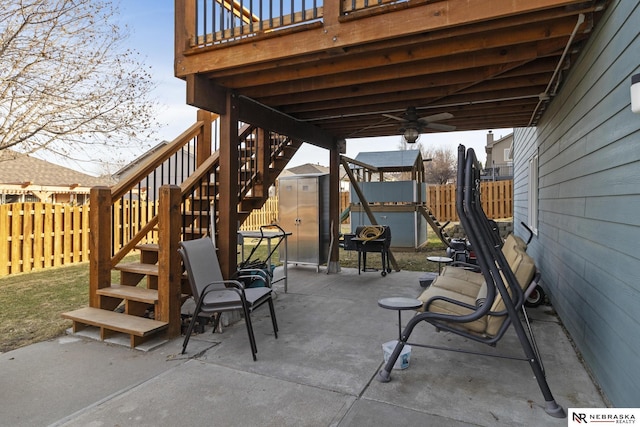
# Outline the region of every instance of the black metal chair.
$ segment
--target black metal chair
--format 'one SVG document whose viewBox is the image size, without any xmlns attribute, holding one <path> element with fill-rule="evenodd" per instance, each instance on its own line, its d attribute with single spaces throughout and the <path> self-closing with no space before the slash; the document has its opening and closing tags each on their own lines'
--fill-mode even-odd
<svg viewBox="0 0 640 427">
<path fill-rule="evenodd" d="M 196 302 L 196 306 L 184 339 L 182 353 L 185 353 L 196 319 L 200 316 L 204 316 L 227 311 L 242 310 L 245 318 L 246 326 L 252 352 L 253 360 L 257 360 L 256 356 L 257 348 L 251 320 L 251 313 L 257 308 L 266 303 L 268 303 L 274 332 L 276 339 L 278 330 L 269 278 L 253 270 L 247 271 L 241 270 L 234 276 L 235 280 L 223 280 L 222 274 L 213 241 L 207 236 L 196 240 L 180 242 L 178 251 L 182 258 L 187 273 L 193 296 Z M 240 279 L 254 276 L 266 282 L 266 287 L 245 288 Z"/>
</svg>

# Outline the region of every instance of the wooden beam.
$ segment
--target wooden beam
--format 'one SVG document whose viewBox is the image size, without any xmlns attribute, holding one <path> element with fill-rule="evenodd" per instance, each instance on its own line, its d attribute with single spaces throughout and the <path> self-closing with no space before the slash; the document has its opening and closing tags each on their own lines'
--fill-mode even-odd
<svg viewBox="0 0 640 427">
<path fill-rule="evenodd" d="M 167 333 L 169 337 L 179 336 L 181 331 L 181 320 L 180 316 L 181 304 L 181 263 L 178 248 L 182 221 L 180 208 L 182 200 L 180 187 L 173 185 L 164 185 L 160 187 L 159 209 L 158 216 L 159 220 L 158 227 L 159 244 L 158 263 L 158 302 L 154 320 L 165 322 L 169 324 Z"/>
<path fill-rule="evenodd" d="M 575 17 L 565 17 L 564 19 L 511 28 L 507 28 L 499 32 L 488 30 L 468 35 L 448 38 L 429 43 L 414 44 L 410 39 L 405 39 L 405 46 L 378 50 L 361 54 L 351 54 L 336 57 L 326 61 L 312 61 L 287 67 L 279 65 L 276 74 L 272 70 L 256 71 L 246 74 L 244 69 L 224 77 L 215 74 L 216 80 L 226 87 L 239 88 L 239 87 L 264 85 L 329 75 L 344 72 L 344 70 L 357 71 L 364 71 L 371 68 L 412 63 L 416 61 L 440 58 L 446 56 L 467 54 L 497 48 L 508 48 L 515 45 L 559 38 L 565 40 L 572 32 L 575 26 Z"/>
<path fill-rule="evenodd" d="M 389 52 L 444 43 L 454 39 L 471 38 L 482 39 L 484 34 L 506 34 L 515 29 L 519 31 L 527 27 L 542 28 L 538 31 L 546 31 L 547 25 L 557 25 L 552 23 L 562 21 L 569 16 L 569 20 L 575 24 L 576 11 L 569 9 L 548 9 L 522 15 L 512 16 L 487 22 L 478 22 L 461 26 L 417 34 L 407 37 L 380 40 L 374 43 L 350 46 L 346 58 L 359 57 L 364 58 L 368 55 L 377 55 L 385 51 Z M 337 62 L 343 58 L 327 51 L 321 51 L 285 58 L 278 58 L 277 63 L 278 69 L 286 69 L 297 65 L 306 66 L 312 63 Z M 241 66 L 241 73 L 253 73 L 273 69 L 273 62 L 252 62 Z M 215 69 L 215 77 L 219 78 L 238 74 L 238 68 Z M 593 6 L 580 10 L 584 13 L 593 13 Z"/>
<path fill-rule="evenodd" d="M 449 0 L 431 3 L 370 17 L 366 19 L 343 22 L 338 21 L 334 24 L 329 20 L 322 28 L 265 39 L 242 44 L 235 44 L 195 55 L 185 56 L 178 70 L 178 76 L 183 76 L 201 71 L 203 62 L 216 63 L 216 68 L 223 69 L 241 66 L 245 64 L 277 60 L 307 53 L 331 51 L 346 49 L 353 46 L 449 28 L 487 21 L 554 8 L 584 3 L 580 0 L 563 1 L 553 0 L 517 0 L 506 2 L 470 2 L 466 0 Z M 211 61 L 206 60 L 204 56 L 212 56 Z"/>
<path fill-rule="evenodd" d="M 328 273 L 336 273 L 340 271 L 339 258 L 339 250 L 338 243 L 341 224 L 340 217 L 340 149 L 337 143 L 330 151 L 329 199 L 330 237 L 331 242 L 328 263 L 327 265 Z"/>
<path fill-rule="evenodd" d="M 109 187 L 93 187 L 90 193 L 90 224 L 89 257 L 90 261 L 89 266 L 90 270 L 89 283 L 89 307 L 100 308 L 101 301 L 100 296 L 96 293 L 98 289 L 109 287 L 111 282 L 111 234 L 112 230 L 111 211 L 112 206 L 111 191 Z"/>
<path fill-rule="evenodd" d="M 265 129 L 289 136 L 294 139 L 298 139 L 323 148 L 330 149 L 334 144 L 334 137 L 321 129 L 287 115 L 272 108 L 267 107 L 247 97 L 238 97 L 234 95 L 237 99 L 238 120 Z M 227 105 L 224 101 L 227 96 L 227 89 L 202 75 L 195 74 L 187 76 L 187 104 L 222 115 L 227 112 Z"/>
<path fill-rule="evenodd" d="M 344 89 L 333 89 L 302 94 L 292 94 L 291 99 L 284 104 L 278 101 L 274 101 L 285 112 L 305 119 L 304 112 L 311 111 L 315 117 L 318 111 L 323 111 L 326 116 L 340 114 L 339 109 L 343 108 L 366 107 L 366 109 L 380 111 L 382 105 L 396 102 L 405 105 L 412 100 L 419 100 L 418 105 L 424 106 L 425 102 L 420 100 L 433 99 L 452 94 L 469 87 L 469 83 L 474 83 L 478 81 L 477 76 L 485 74 L 483 68 L 474 68 L 467 70 L 461 70 L 429 77 L 429 86 L 425 87 L 423 79 L 407 79 L 395 81 L 390 81 L 388 85 L 370 84 L 359 86 L 359 90 L 348 97 L 344 95 Z M 507 74 L 501 74 L 499 79 L 492 78 L 488 83 L 494 86 L 494 90 L 509 88 L 525 87 L 538 84 L 546 86 L 553 71 L 555 65 L 550 65 L 546 71 L 530 75 L 518 75 L 512 74 L 513 78 L 508 79 L 502 78 Z M 523 62 L 518 62 L 513 64 L 517 66 Z M 305 100 L 305 94 L 310 98 Z"/>
<path fill-rule="evenodd" d="M 228 279 L 237 271 L 237 252 L 238 206 L 239 202 L 238 193 L 239 189 L 238 178 L 239 163 L 238 128 L 238 115 L 239 109 L 237 96 L 229 90 L 225 97 L 225 108 L 226 114 L 220 116 L 220 171 L 218 175 L 219 183 L 218 218 L 216 246 L 219 250 L 218 255 L 224 279 Z"/>
<path fill-rule="evenodd" d="M 293 139 L 297 139 L 323 148 L 330 149 L 335 145 L 334 137 L 325 131 L 310 124 L 296 119 L 281 112 L 263 105 L 245 96 L 239 98 L 239 119 L 244 122 L 250 123 L 258 127 L 274 131 L 280 134 L 289 136 Z"/>
<path fill-rule="evenodd" d="M 506 67 L 515 62 L 535 60 L 543 55 L 539 42 L 531 42 L 504 48 L 494 48 L 466 54 L 450 55 L 444 56 L 434 60 L 419 60 L 412 63 L 410 67 L 405 64 L 392 64 L 384 68 L 384 73 L 378 68 L 367 69 L 357 73 L 353 73 L 347 70 L 339 73 L 313 78 L 273 84 L 248 87 L 243 89 L 242 94 L 255 99 L 271 96 L 333 88 L 345 88 L 347 95 L 352 86 L 367 84 L 379 84 L 390 79 L 413 78 L 425 78 L 422 76 L 440 73 L 445 73 L 473 68 L 502 65 Z M 545 53 L 562 50 L 567 42 L 566 38 L 558 38 L 544 43 Z"/>
<path fill-rule="evenodd" d="M 193 74 L 186 77 L 187 104 L 191 105 L 198 108 L 222 115 L 226 114 L 226 100 L 227 89 L 215 83 L 211 80 L 200 74 Z"/>
</svg>

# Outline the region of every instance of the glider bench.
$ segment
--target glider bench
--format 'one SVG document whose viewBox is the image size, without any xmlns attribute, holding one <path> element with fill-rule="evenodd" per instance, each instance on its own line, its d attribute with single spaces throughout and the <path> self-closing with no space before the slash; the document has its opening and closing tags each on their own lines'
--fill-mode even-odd
<svg viewBox="0 0 640 427">
<path fill-rule="evenodd" d="M 456 316 L 464 316 L 470 314 L 486 303 L 487 287 L 483 274 L 462 267 L 446 266 L 441 273 L 433 282 L 418 298 L 423 304 L 422 308 L 416 311 L 422 312 L 426 311 Z M 503 245 L 502 252 L 523 291 L 530 285 L 536 273 L 535 261 L 526 253 L 526 244 L 520 237 L 509 235 Z M 459 325 L 471 333 L 486 336 L 495 336 L 498 332 L 507 316 L 504 303 L 496 289 L 496 295 L 488 315 L 479 318 Z M 508 290 L 508 284 L 503 275 L 503 280 Z"/>
</svg>

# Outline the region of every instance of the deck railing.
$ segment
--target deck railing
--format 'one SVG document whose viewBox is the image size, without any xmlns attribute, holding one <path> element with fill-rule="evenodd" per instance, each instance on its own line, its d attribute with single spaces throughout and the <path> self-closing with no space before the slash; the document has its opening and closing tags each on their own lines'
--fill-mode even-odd
<svg viewBox="0 0 640 427">
<path fill-rule="evenodd" d="M 367 9 L 370 10 L 375 8 L 379 8 L 383 6 L 390 6 L 400 4 L 408 4 L 410 0 L 342 0 L 342 13 L 345 15 L 358 11 Z"/>
<path fill-rule="evenodd" d="M 205 47 L 253 36 L 258 34 L 290 27 L 320 19 L 322 15 L 322 0 L 195 0 L 195 39 L 192 47 Z"/>
<path fill-rule="evenodd" d="M 273 0 L 182 0 L 176 4 L 185 8 L 186 29 L 191 36 L 190 47 L 197 48 L 219 46 L 232 41 L 236 41 L 283 30 L 300 30 L 306 24 L 321 22 L 330 17 L 333 22 L 341 17 L 355 17 L 368 16 L 413 6 L 423 3 L 442 0 Z M 341 16 L 325 17 L 325 4 L 330 2 L 340 3 L 336 8 Z"/>
</svg>

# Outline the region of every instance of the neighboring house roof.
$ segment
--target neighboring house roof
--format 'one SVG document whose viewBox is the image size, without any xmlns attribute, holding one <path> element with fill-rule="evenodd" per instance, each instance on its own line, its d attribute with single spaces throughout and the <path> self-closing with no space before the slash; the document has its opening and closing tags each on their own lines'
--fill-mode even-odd
<svg viewBox="0 0 640 427">
<path fill-rule="evenodd" d="M 138 169 L 137 168 L 144 162 L 166 146 L 170 141 L 163 140 L 155 146 L 151 148 L 145 152 L 113 174 L 114 178 L 117 180 L 121 179 L 131 172 Z M 182 155 L 190 156 L 191 158 L 195 158 L 194 151 L 184 151 Z"/>
<path fill-rule="evenodd" d="M 101 178 L 96 177 L 76 171 L 72 169 L 54 164 L 31 156 L 18 153 L 12 150 L 5 149 L 0 151 L 0 184 L 32 185 L 45 186 L 70 187 L 91 187 L 101 185 L 109 185 L 109 179 Z"/>
</svg>

